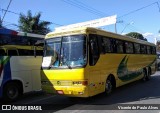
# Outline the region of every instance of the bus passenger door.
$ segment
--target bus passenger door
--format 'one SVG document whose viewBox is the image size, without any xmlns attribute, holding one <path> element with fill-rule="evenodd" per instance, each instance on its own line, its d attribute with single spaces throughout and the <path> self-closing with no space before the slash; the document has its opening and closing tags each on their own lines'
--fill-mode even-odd
<svg viewBox="0 0 160 113">
<path fill-rule="evenodd" d="M 38 49 L 34 50 L 34 56 L 32 62 L 32 67 L 33 65 L 31 77 L 32 79 L 33 86 L 33 90 L 41 90 L 41 83 L 40 74 L 40 70 L 42 62 L 43 49 Z"/>
<path fill-rule="evenodd" d="M 33 58 L 34 60 L 32 62 L 32 67 L 33 65 L 31 77 L 33 85 L 33 90 L 41 90 L 41 83 L 40 74 L 40 70 L 42 62 L 42 56 L 37 56 Z"/>
<path fill-rule="evenodd" d="M 90 92 L 92 92 L 91 95 L 94 95 L 99 93 L 101 89 L 101 82 L 102 84 L 101 80 L 102 82 L 101 78 L 100 65 L 98 64 L 98 60 L 100 56 L 100 54 L 98 44 L 98 40 L 96 35 L 90 35 L 89 44 L 89 66 L 90 64 L 89 69 L 89 78 L 90 82 L 89 87 Z"/>
</svg>

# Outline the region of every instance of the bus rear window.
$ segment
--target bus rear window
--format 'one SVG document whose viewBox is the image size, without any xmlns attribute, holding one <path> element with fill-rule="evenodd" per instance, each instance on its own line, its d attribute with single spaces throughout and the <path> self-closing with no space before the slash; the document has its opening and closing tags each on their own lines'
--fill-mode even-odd
<svg viewBox="0 0 160 113">
<path fill-rule="evenodd" d="M 18 55 L 17 50 L 8 50 L 8 56 L 17 56 Z"/>
</svg>

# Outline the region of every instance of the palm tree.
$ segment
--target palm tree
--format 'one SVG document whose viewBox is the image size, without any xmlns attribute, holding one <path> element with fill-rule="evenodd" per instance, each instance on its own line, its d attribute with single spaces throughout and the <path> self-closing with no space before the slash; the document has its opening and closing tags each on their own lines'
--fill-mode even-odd
<svg viewBox="0 0 160 113">
<path fill-rule="evenodd" d="M 41 21 L 40 19 L 41 15 L 40 11 L 37 15 L 33 16 L 32 15 L 31 10 L 29 10 L 26 17 L 24 14 L 20 14 L 19 21 L 19 29 L 24 32 L 34 33 L 38 34 L 42 34 L 44 35 L 48 33 L 49 31 L 50 33 L 50 30 L 48 26 L 49 25 L 52 23 L 47 21 Z"/>
</svg>

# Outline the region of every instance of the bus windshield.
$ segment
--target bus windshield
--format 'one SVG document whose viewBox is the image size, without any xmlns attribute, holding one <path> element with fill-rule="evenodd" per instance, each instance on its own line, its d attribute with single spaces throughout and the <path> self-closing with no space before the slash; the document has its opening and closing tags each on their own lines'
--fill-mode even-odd
<svg viewBox="0 0 160 113">
<path fill-rule="evenodd" d="M 50 56 L 54 58 L 54 60 L 50 65 L 51 68 L 66 68 L 81 67 L 85 66 L 87 61 L 86 50 L 86 37 L 83 35 L 72 35 L 74 36 L 69 36 L 59 37 L 48 39 L 45 42 L 44 53 L 44 57 L 50 57 Z"/>
</svg>

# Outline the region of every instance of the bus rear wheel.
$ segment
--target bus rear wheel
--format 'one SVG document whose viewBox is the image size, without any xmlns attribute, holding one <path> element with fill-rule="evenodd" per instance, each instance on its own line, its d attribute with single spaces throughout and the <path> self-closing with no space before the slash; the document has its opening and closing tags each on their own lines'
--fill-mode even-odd
<svg viewBox="0 0 160 113">
<path fill-rule="evenodd" d="M 20 88 L 17 83 L 11 82 L 12 83 L 7 83 L 4 88 L 4 91 L 3 96 L 5 101 L 15 101 L 20 95 Z"/>
</svg>

